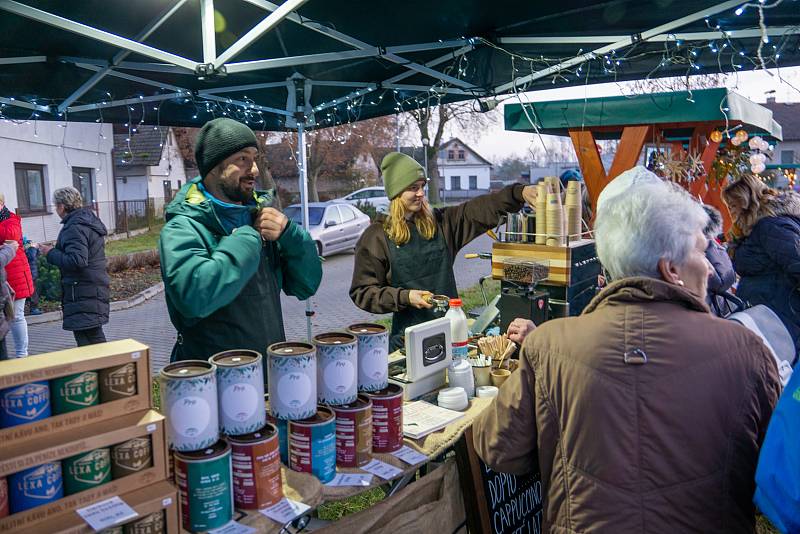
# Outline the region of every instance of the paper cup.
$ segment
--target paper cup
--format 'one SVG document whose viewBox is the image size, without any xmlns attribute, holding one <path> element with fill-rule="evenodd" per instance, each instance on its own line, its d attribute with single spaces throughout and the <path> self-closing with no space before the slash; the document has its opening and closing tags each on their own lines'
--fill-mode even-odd
<svg viewBox="0 0 800 534">
<path fill-rule="evenodd" d="M 497 369 L 492 371 L 491 372 L 491 381 L 493 385 L 499 388 L 508 378 L 512 372 L 505 369 Z"/>
<path fill-rule="evenodd" d="M 474 381 L 476 387 L 483 386 L 487 386 L 491 385 L 491 365 L 485 366 L 473 366 Z"/>
</svg>

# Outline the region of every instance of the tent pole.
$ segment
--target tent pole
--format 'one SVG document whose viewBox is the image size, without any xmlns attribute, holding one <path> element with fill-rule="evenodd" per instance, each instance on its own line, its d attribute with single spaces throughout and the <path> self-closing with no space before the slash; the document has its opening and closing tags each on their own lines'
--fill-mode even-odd
<svg viewBox="0 0 800 534">
<path fill-rule="evenodd" d="M 307 169 L 307 153 L 305 139 L 304 122 L 297 122 L 298 144 L 299 189 L 301 196 L 301 204 L 303 227 L 309 233 L 309 217 L 308 194 Z M 312 300 L 313 296 L 306 299 L 306 315 L 307 339 L 310 343 L 312 339 L 312 329 L 311 318 L 313 314 Z"/>
</svg>

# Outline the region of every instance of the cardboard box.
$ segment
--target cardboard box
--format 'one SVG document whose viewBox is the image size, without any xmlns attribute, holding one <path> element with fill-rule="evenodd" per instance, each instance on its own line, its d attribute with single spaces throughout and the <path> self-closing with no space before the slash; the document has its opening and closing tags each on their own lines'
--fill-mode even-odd
<svg viewBox="0 0 800 534">
<path fill-rule="evenodd" d="M 166 534 L 180 534 L 180 522 L 178 512 L 178 497 L 176 489 L 170 484 L 166 482 L 159 482 L 151 486 L 120 495 L 121 499 L 139 513 L 139 519 L 163 509 L 165 516 Z M 37 532 L 45 532 L 55 534 L 90 534 L 94 532 L 74 510 L 69 510 L 37 525 Z"/>
<path fill-rule="evenodd" d="M 26 443 L 30 444 L 42 436 L 49 436 L 54 432 L 85 427 L 85 425 L 144 410 L 151 408 L 151 389 L 148 347 L 133 340 L 123 340 L 23 358 L 0 361 L 0 390 L 37 381 L 49 381 L 57 377 L 121 365 L 131 362 L 136 363 L 137 381 L 137 394 L 132 397 L 108 402 L 68 413 L 21 425 L 0 429 L 0 460 L 8 457 L 7 448 Z"/>
<path fill-rule="evenodd" d="M 551 285 L 571 285 L 597 276 L 600 272 L 601 267 L 598 259 L 594 240 L 588 239 L 572 241 L 567 246 L 550 246 L 525 243 L 510 243 L 494 242 L 492 249 L 492 275 L 494 279 L 503 279 L 503 267 L 506 259 L 513 259 L 546 261 L 549 265 L 549 276 L 545 283 Z"/>
<path fill-rule="evenodd" d="M 47 436 L 42 436 L 23 444 L 14 443 L 3 447 L 4 457 L 0 462 L 0 476 L 6 476 L 26 468 L 62 459 L 82 452 L 115 445 L 136 437 L 151 436 L 153 463 L 152 467 L 91 489 L 68 496 L 54 502 L 8 516 L 0 520 L 0 532 L 27 529 L 60 514 L 112 497 L 150 486 L 167 478 L 167 450 L 164 417 L 157 412 L 148 410 L 76 428 L 65 429 Z M 37 531 L 47 532 L 36 527 Z"/>
</svg>

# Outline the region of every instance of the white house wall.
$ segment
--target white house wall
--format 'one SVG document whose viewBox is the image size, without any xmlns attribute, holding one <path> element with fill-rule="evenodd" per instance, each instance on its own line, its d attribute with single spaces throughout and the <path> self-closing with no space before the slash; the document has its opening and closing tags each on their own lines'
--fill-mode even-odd
<svg viewBox="0 0 800 534">
<path fill-rule="evenodd" d="M 152 166 L 148 167 L 149 183 L 148 197 L 164 199 L 164 191 L 163 182 L 169 179 L 172 191 L 177 191 L 181 185 L 185 184 L 186 178 L 183 160 L 177 145 L 174 134 L 170 127 L 163 141 L 163 147 L 161 160 L 157 166 Z"/>
<path fill-rule="evenodd" d="M 73 185 L 72 167 L 93 168 L 94 194 L 98 214 L 110 231 L 114 226 L 114 214 L 113 169 L 111 155 L 113 143 L 112 125 L 108 124 L 67 123 L 44 121 L 32 121 L 18 124 L 10 121 L 0 121 L 0 190 L 5 194 L 6 204 L 13 212 L 19 207 L 15 175 L 15 163 L 24 163 L 44 166 L 45 195 L 48 204 L 52 204 L 52 194 L 55 189 Z M 52 207 L 47 215 L 24 215 L 22 221 L 24 234 L 35 242 L 54 241 L 60 229 L 60 220 Z"/>
<path fill-rule="evenodd" d="M 452 176 L 460 176 L 461 190 L 465 190 L 469 189 L 469 176 L 477 176 L 477 189 L 488 190 L 490 186 L 490 166 L 485 165 L 444 165 L 439 167 L 440 177 L 444 176 L 446 190 L 451 190 Z"/>
</svg>

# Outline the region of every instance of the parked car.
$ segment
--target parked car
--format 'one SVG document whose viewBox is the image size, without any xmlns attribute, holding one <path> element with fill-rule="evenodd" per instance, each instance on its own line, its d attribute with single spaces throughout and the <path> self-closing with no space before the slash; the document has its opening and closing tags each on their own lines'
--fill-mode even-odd
<svg viewBox="0 0 800 534">
<path fill-rule="evenodd" d="M 364 204 L 368 204 L 374 207 L 379 212 L 388 213 L 389 200 L 383 187 L 371 187 L 363 188 L 353 192 L 341 198 L 332 200 L 335 202 L 343 202 L 355 205 L 360 203 Z"/>
<path fill-rule="evenodd" d="M 309 233 L 316 243 L 319 255 L 324 256 L 340 251 L 353 250 L 359 238 L 370 223 L 370 218 L 355 207 L 345 203 L 330 201 L 309 203 Z M 294 204 L 283 210 L 287 217 L 298 224 L 302 225 L 302 208 L 300 204 Z"/>
</svg>

